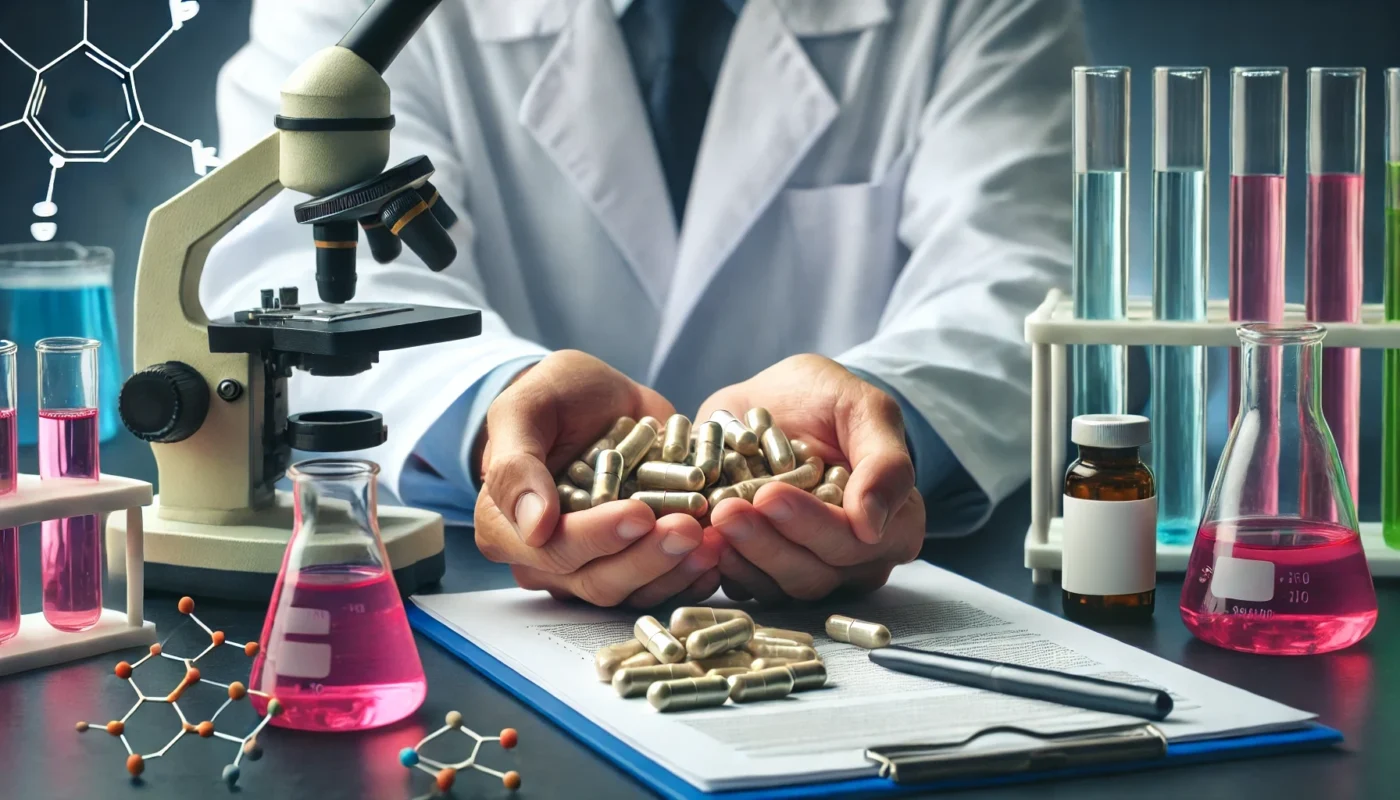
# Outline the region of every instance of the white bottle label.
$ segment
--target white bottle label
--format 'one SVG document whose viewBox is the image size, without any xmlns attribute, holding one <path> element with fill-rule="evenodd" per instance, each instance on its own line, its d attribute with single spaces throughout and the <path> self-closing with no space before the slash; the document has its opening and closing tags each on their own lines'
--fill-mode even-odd
<svg viewBox="0 0 1400 800">
<path fill-rule="evenodd" d="M 1065 495 L 1063 501 L 1062 589 L 1078 594 L 1096 596 L 1134 594 L 1153 590 L 1156 580 L 1156 543 L 1157 501 L 1155 497 L 1131 501 L 1109 501 L 1080 499 Z"/>
</svg>

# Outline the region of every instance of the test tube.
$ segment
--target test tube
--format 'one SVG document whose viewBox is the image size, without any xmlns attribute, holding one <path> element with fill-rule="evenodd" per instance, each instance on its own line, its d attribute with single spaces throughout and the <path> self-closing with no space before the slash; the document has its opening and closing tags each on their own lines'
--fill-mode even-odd
<svg viewBox="0 0 1400 800">
<path fill-rule="evenodd" d="M 0 339 L 0 498 L 17 490 L 18 463 L 17 456 L 17 430 L 16 343 Z M 0 644 L 12 638 L 18 633 L 20 621 L 20 574 L 18 528 L 0 528 Z"/>
<path fill-rule="evenodd" d="M 1129 101 L 1130 69 L 1123 67 L 1076 67 L 1073 71 L 1073 251 L 1072 292 L 1076 319 L 1122 320 L 1126 307 L 1128 232 Z M 1073 413 L 1077 416 L 1088 413 L 1125 413 L 1127 349 L 1119 345 L 1077 345 L 1074 349 Z"/>
<path fill-rule="evenodd" d="M 1364 121 L 1364 68 L 1311 68 L 1308 72 L 1306 293 L 1305 307 L 1308 320 L 1323 322 L 1360 322 L 1363 267 Z M 1360 350 L 1355 348 L 1325 350 L 1322 365 L 1322 409 L 1344 467 L 1354 503 L 1358 500 L 1360 392 Z M 1320 502 L 1331 495 L 1326 476 L 1302 476 L 1302 498 L 1315 497 Z M 1335 507 L 1329 500 L 1323 507 Z"/>
<path fill-rule="evenodd" d="M 1385 319 L 1389 322 L 1400 321 L 1400 67 L 1386 70 L 1385 230 L 1384 283 L 1384 301 Z M 1400 350 L 1388 350 L 1384 352 L 1383 388 L 1382 528 L 1385 542 L 1393 549 L 1400 549 Z"/>
<path fill-rule="evenodd" d="M 50 338 L 37 341 L 39 417 L 39 461 L 41 478 L 95 479 L 99 478 L 98 381 L 98 357 L 100 341 L 77 338 Z M 51 626 L 62 631 L 81 631 L 95 626 L 101 614 L 102 578 L 100 515 L 86 515 L 43 522 L 42 529 L 43 614 Z"/>
<path fill-rule="evenodd" d="M 1209 69 L 1158 67 L 1153 76 L 1154 120 L 1154 268 L 1153 307 L 1156 320 L 1204 321 L 1206 317 L 1208 239 L 1209 105 Z M 1175 544 L 1186 543 L 1195 535 L 1205 491 L 1206 352 L 1200 346 L 1157 346 L 1153 353 L 1152 468 L 1158 479 L 1158 540 Z"/>
</svg>

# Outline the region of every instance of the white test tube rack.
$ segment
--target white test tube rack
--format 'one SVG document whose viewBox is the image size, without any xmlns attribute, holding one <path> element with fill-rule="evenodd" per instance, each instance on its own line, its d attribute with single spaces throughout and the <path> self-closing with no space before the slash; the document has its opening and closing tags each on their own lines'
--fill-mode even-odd
<svg viewBox="0 0 1400 800">
<path fill-rule="evenodd" d="M 153 496 L 151 483 L 104 474 L 98 480 L 68 479 L 47 479 L 21 474 L 16 493 L 0 496 L 0 530 L 68 517 L 125 512 L 127 521 L 125 557 L 127 600 L 126 613 L 103 607 L 97 625 L 82 632 L 67 632 L 51 628 L 40 611 L 22 615 L 18 634 L 0 645 L 0 676 L 68 662 L 117 650 L 156 643 L 156 626 L 143 620 L 144 606 L 142 507 L 151 504 Z M 40 579 L 40 575 L 21 575 L 21 582 Z"/>
<path fill-rule="evenodd" d="M 1032 350 L 1031 423 L 1031 525 L 1025 540 L 1024 557 L 1034 584 L 1050 584 L 1062 564 L 1062 519 L 1059 514 L 1066 455 L 1068 408 L 1068 345 L 1186 346 L 1239 347 L 1237 329 L 1241 323 L 1229 319 L 1227 300 L 1211 300 L 1207 306 L 1207 319 L 1203 322 L 1154 321 L 1150 299 L 1130 298 L 1125 320 L 1075 320 L 1071 300 L 1059 290 L 1052 290 L 1038 309 L 1025 320 L 1025 338 Z M 1385 323 L 1381 304 L 1363 304 L 1361 323 L 1322 323 L 1328 331 L 1322 346 L 1376 349 L 1400 349 L 1400 323 Z M 1361 537 L 1372 575 L 1380 577 L 1400 576 L 1400 551 L 1385 546 L 1380 522 L 1360 522 Z M 1169 545 L 1157 542 L 1157 572 L 1184 573 L 1192 544 Z M 1289 303 L 1285 308 L 1285 321 L 1306 322 L 1302 305 Z"/>
</svg>

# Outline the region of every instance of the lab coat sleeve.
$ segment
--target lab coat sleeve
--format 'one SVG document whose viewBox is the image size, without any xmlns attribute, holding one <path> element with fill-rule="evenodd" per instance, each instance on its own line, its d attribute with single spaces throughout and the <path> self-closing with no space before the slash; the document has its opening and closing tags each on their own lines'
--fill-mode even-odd
<svg viewBox="0 0 1400 800">
<path fill-rule="evenodd" d="M 1024 319 L 1052 288 L 1068 289 L 1071 257 L 1070 147 L 1071 137 L 1070 70 L 1087 59 L 1080 10 L 1074 0 L 1000 0 L 952 5 L 947 20 L 945 46 L 931 95 L 922 114 L 903 199 L 898 235 L 910 252 L 873 337 L 837 358 L 848 367 L 875 376 L 930 425 L 972 479 L 982 510 L 961 527 L 967 531 L 982 523 L 995 504 L 1020 486 L 1029 475 L 1030 409 L 1030 351 L 1023 338 Z M 952 482 L 925 492 L 932 524 L 949 503 L 966 508 L 969 487 Z"/>
<path fill-rule="evenodd" d="M 359 455 L 380 463 L 382 485 L 397 497 L 402 469 L 424 434 L 465 393 L 503 364 L 545 356 L 545 348 L 512 334 L 500 316 L 489 308 L 473 253 L 472 209 L 464 206 L 466 172 L 443 111 L 432 49 L 423 35 L 412 40 L 384 75 L 391 88 L 396 125 L 392 135 L 390 165 L 420 154 L 428 156 L 437 170 L 433 182 L 461 219 L 451 231 L 459 253 L 454 264 L 439 274 L 429 271 L 407 248 L 396 263 L 376 264 L 361 243 L 356 301 L 478 308 L 482 313 L 482 334 L 477 338 L 381 353 L 378 365 L 354 377 L 326 378 L 298 372 L 289 380 L 289 408 L 294 412 L 343 408 L 375 409 L 383 413 L 389 432 L 387 444 Z M 238 153 L 266 135 L 279 108 L 279 85 L 309 55 L 338 41 L 368 4 L 363 0 L 256 0 L 250 21 L 250 42 L 227 63 L 220 74 L 217 103 L 223 153 Z M 292 206 L 306 197 L 287 190 L 231 232 L 211 253 L 201 285 L 201 301 L 211 318 L 256 305 L 260 288 L 297 285 L 303 298 L 316 298 L 311 228 L 294 223 Z M 473 431 L 438 431 L 465 440 Z"/>
</svg>

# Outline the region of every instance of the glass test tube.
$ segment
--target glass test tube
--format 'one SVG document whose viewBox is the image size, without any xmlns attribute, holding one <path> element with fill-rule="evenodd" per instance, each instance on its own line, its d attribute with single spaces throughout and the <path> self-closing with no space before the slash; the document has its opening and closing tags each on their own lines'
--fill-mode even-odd
<svg viewBox="0 0 1400 800">
<path fill-rule="evenodd" d="M 99 478 L 98 358 L 100 341 L 76 338 L 50 338 L 37 341 L 39 420 L 39 459 L 41 479 L 66 478 L 95 479 Z M 101 518 L 98 514 L 46 521 L 42 525 L 43 614 L 50 625 L 59 630 L 80 631 L 93 627 L 100 617 L 102 595 Z"/>
<path fill-rule="evenodd" d="M 1073 251 L 1072 292 L 1076 319 L 1121 320 L 1126 309 L 1128 234 L 1129 102 L 1130 69 L 1118 67 L 1075 67 L 1073 73 Z M 1073 414 L 1126 412 L 1127 348 L 1117 345 L 1080 345 L 1074 347 Z"/>
<path fill-rule="evenodd" d="M 0 498 L 17 490 L 18 463 L 17 452 L 17 428 L 16 343 L 0 339 Z M 20 621 L 20 573 L 18 528 L 0 528 L 0 643 L 7 641 L 18 632 Z"/>
<path fill-rule="evenodd" d="M 1360 322 L 1363 270 L 1364 114 L 1365 70 L 1361 68 L 1313 68 L 1308 71 L 1306 310 L 1308 320 L 1324 322 Z M 1326 350 L 1323 357 L 1322 408 L 1344 466 L 1354 503 L 1358 497 L 1360 393 L 1360 351 L 1356 348 Z M 1329 491 L 1323 477 L 1303 475 L 1301 489 L 1304 498 Z"/>
<path fill-rule="evenodd" d="M 1400 68 L 1391 68 L 1386 73 L 1385 229 L 1384 284 L 1385 320 L 1400 321 Z M 1400 549 L 1400 350 L 1387 350 L 1384 355 L 1382 495 L 1383 535 L 1390 548 Z"/>
<path fill-rule="evenodd" d="M 1153 73 L 1154 123 L 1154 273 L 1153 299 L 1154 319 L 1203 322 L 1206 318 L 1208 243 L 1209 94 L 1209 70 L 1205 68 L 1158 68 Z M 1152 466 L 1158 482 L 1158 539 L 1167 543 L 1187 543 L 1195 534 L 1205 493 L 1206 355 L 1204 346 L 1153 348 L 1152 395 Z"/>
</svg>

